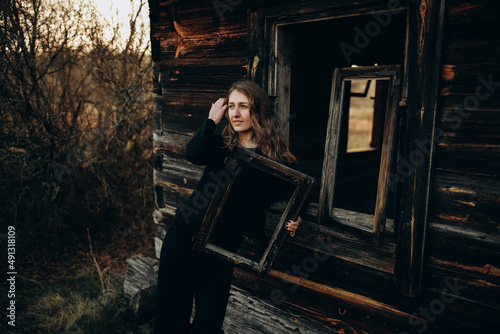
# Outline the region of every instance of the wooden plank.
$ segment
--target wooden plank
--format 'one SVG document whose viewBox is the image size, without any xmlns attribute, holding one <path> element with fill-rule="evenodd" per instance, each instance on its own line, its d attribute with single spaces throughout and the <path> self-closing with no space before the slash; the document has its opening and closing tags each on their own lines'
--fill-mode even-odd
<svg viewBox="0 0 500 334">
<path fill-rule="evenodd" d="M 498 145 L 485 144 L 481 143 L 477 144 L 449 143 L 443 143 L 436 146 L 436 154 L 435 169 L 438 170 L 454 172 L 462 172 L 472 174 L 498 176 L 500 168 L 500 161 L 498 161 Z"/>
<path fill-rule="evenodd" d="M 299 16 L 306 16 L 303 14 L 314 14 L 318 12 L 325 12 L 329 11 L 338 12 L 338 11 L 346 8 L 351 11 L 354 6 L 360 13 L 364 12 L 369 13 L 376 7 L 387 9 L 387 2 L 380 5 L 380 1 L 374 0 L 358 0 L 354 3 L 350 0 L 339 0 L 335 1 L 319 0 L 314 1 L 309 1 L 305 3 L 301 1 L 287 2 L 281 5 L 269 6 L 264 8 L 264 15 L 270 17 Z M 403 6 L 405 6 L 406 0 L 402 0 L 398 2 Z M 329 13 L 324 16 L 330 16 Z"/>
<path fill-rule="evenodd" d="M 153 133 L 154 146 L 155 146 L 154 150 L 155 154 L 161 154 L 175 158 L 184 158 L 185 154 L 185 147 L 188 142 L 192 137 L 192 133 L 185 134 L 185 133 L 174 132 L 165 130 L 162 130 L 162 135 Z"/>
<path fill-rule="evenodd" d="M 246 56 L 246 23 L 246 17 L 239 24 L 239 26 L 234 27 L 225 31 L 221 29 L 214 32 L 203 31 L 198 34 L 190 31 L 189 23 L 201 30 L 204 29 L 203 23 L 199 20 L 192 23 L 186 22 L 175 23 L 176 30 L 169 31 L 162 35 L 160 42 L 160 48 L 162 55 L 165 59 L 202 58 L 222 58 L 230 56 L 232 58 Z M 221 28 L 216 26 L 217 29 Z"/>
<path fill-rule="evenodd" d="M 179 65 L 165 66 L 167 67 L 165 71 L 167 76 L 164 86 L 166 89 L 176 91 L 201 91 L 207 88 L 210 90 L 215 90 L 226 91 L 233 82 L 240 79 L 246 75 L 246 66 L 239 64 L 233 64 L 235 65 L 209 66 L 185 66 Z"/>
<path fill-rule="evenodd" d="M 477 40 L 472 39 L 471 41 L 462 41 L 462 40 L 454 42 L 448 40 L 444 45 L 443 56 L 443 63 L 447 64 L 454 63 L 452 64 L 471 63 L 486 63 L 491 62 L 491 54 L 497 54 L 499 49 L 499 40 Z"/>
<path fill-rule="evenodd" d="M 194 165 L 186 160 L 172 157 L 166 157 L 163 160 L 163 170 L 161 171 L 155 170 L 154 175 L 155 184 L 171 183 L 182 187 L 194 189 L 203 173 L 204 167 Z"/>
<path fill-rule="evenodd" d="M 241 58 L 246 56 L 246 49 L 247 41 L 243 39 L 245 35 L 240 36 L 222 37 L 208 36 L 205 38 L 187 39 L 180 43 L 175 43 L 169 40 L 160 42 L 162 53 L 166 59 L 183 59 L 190 58 L 201 64 L 211 64 L 206 60 L 210 59 L 221 58 L 227 58 L 227 55 L 231 55 L 231 58 Z M 237 61 L 236 59 L 232 59 L 231 64 Z M 174 61 L 172 64 L 176 64 Z"/>
<path fill-rule="evenodd" d="M 384 239 L 387 213 L 386 210 L 389 196 L 391 168 L 394 164 L 397 154 L 394 150 L 396 146 L 396 129 L 399 118 L 399 113 L 398 115 L 400 96 L 400 68 L 399 66 L 394 69 L 390 79 L 389 92 L 387 99 L 384 129 L 383 132 L 383 140 L 379 173 L 376 202 L 374 217 L 373 233 L 377 236 L 373 240 L 378 246 L 382 245 Z"/>
<path fill-rule="evenodd" d="M 236 66 L 234 65 L 246 66 L 247 62 L 246 57 L 242 56 L 235 56 L 233 57 L 227 54 L 222 55 L 214 55 L 214 57 L 208 58 L 207 57 L 201 58 L 170 58 L 162 59 L 161 65 L 167 67 L 175 67 L 186 66 L 190 67 L 199 65 L 200 66 Z"/>
<path fill-rule="evenodd" d="M 127 259 L 127 263 L 125 275 L 125 279 L 123 284 L 124 294 L 127 301 L 127 315 L 130 320 L 136 323 L 143 323 L 149 320 L 154 314 L 156 303 L 155 304 L 156 294 L 156 279 L 158 271 L 158 260 L 149 258 L 141 254 L 138 254 L 133 257 Z"/>
<path fill-rule="evenodd" d="M 481 109 L 469 110 L 465 110 L 457 108 L 445 108 L 440 114 L 437 122 L 437 126 L 445 131 L 446 138 L 445 142 L 456 142 L 455 138 L 463 138 L 465 142 L 471 136 L 470 143 L 478 143 L 481 141 L 476 141 L 475 138 L 480 138 L 486 135 L 492 135 L 499 136 L 500 124 L 500 108 L 497 110 L 485 110 Z"/>
<path fill-rule="evenodd" d="M 458 108 L 459 105 L 463 108 L 465 101 L 468 96 L 462 95 L 449 95 L 445 96 L 440 96 L 440 108 Z M 488 99 L 480 101 L 480 103 L 477 109 L 480 110 L 488 110 L 495 111 L 499 110 L 500 100 L 499 96 L 492 95 Z M 479 84 L 479 81 L 476 82 Z"/>
<path fill-rule="evenodd" d="M 341 104 L 344 91 L 342 80 L 340 76 L 340 70 L 336 69 L 333 74 L 332 79 L 331 97 L 330 99 L 328 123 L 323 166 L 321 180 L 321 185 L 319 199 L 318 223 L 321 224 L 328 216 L 332 216 L 334 191 L 336 170 L 337 164 L 335 163 L 339 148 L 339 142 L 340 128 L 342 120 L 342 113 Z"/>
<path fill-rule="evenodd" d="M 281 333 L 285 334 L 300 333 L 336 333 L 338 332 L 310 318 L 300 310 L 283 307 L 278 307 L 268 301 L 264 300 L 244 289 L 233 285 L 231 288 L 231 292 L 223 328 L 224 332 L 238 334 L 242 333 L 255 334 L 270 334 Z"/>
<path fill-rule="evenodd" d="M 473 292 L 477 296 L 465 295 L 462 297 L 469 299 L 474 300 L 482 304 L 500 309 L 500 299 L 498 295 L 500 291 L 497 287 L 500 286 L 500 268 L 490 264 L 488 260 L 494 258 L 490 255 L 485 258 L 479 258 L 479 261 L 471 265 L 466 265 L 458 262 L 431 257 L 429 258 L 430 272 L 435 276 L 445 276 L 460 277 L 462 281 L 470 280 L 470 284 L 476 286 L 477 290 L 481 290 L 484 291 L 479 293 Z M 435 284 L 433 289 L 439 288 L 439 285 Z M 491 294 L 497 297 L 492 299 Z"/>
<path fill-rule="evenodd" d="M 247 73 L 247 77 L 253 80 L 266 90 L 267 88 L 267 71 L 268 55 L 266 39 L 265 18 L 260 9 L 250 9 L 248 16 L 248 52 Z"/>
<path fill-rule="evenodd" d="M 500 204 L 500 197 L 497 190 L 500 189 L 500 177 L 492 177 L 488 175 L 473 175 L 461 173 L 454 173 L 444 172 L 437 170 L 434 178 L 432 196 L 433 200 L 431 214 L 434 220 L 445 222 L 456 227 L 462 227 L 471 229 L 475 229 L 479 232 L 495 234 L 498 233 L 498 223 L 500 220 L 500 214 L 497 208 Z"/>
<path fill-rule="evenodd" d="M 430 266 L 427 278 L 436 291 L 441 291 L 448 286 L 443 282 L 446 281 L 455 286 L 461 287 L 457 292 L 447 291 L 447 295 L 451 297 L 459 297 L 466 300 L 472 300 L 476 303 L 485 307 L 485 309 L 489 309 L 489 315 L 482 315 L 484 323 L 500 322 L 499 317 L 491 317 L 491 314 L 500 312 L 500 283 L 498 279 L 489 279 L 483 274 L 465 274 L 463 270 L 452 267 Z"/>
<path fill-rule="evenodd" d="M 276 75 L 274 78 L 273 88 L 272 90 L 277 97 L 274 109 L 281 126 L 281 132 L 283 139 L 288 142 L 289 138 L 289 125 L 290 109 L 291 87 L 291 56 L 292 34 L 285 28 L 277 28 L 277 39 L 276 44 L 277 51 L 274 57 L 271 61 L 275 62 Z"/>
<path fill-rule="evenodd" d="M 498 232 L 494 234 L 478 231 L 473 228 L 455 227 L 453 224 L 445 223 L 433 220 L 430 224 L 429 229 L 429 256 L 440 260 L 454 263 L 463 266 L 484 266 L 489 265 L 493 267 L 500 267 L 500 246 Z"/>
<path fill-rule="evenodd" d="M 500 14 L 498 11 L 498 3 L 493 0 L 483 0 L 472 2 L 463 0 L 459 1 L 454 0 L 449 2 L 447 5 L 445 14 L 447 18 L 445 22 L 445 30 L 447 38 L 450 39 L 473 36 L 489 39 L 489 37 L 494 36 L 498 33 L 495 29 L 491 29 L 498 21 Z"/>
<path fill-rule="evenodd" d="M 287 241 L 310 250 L 324 253 L 331 257 L 354 263 L 359 265 L 386 273 L 393 274 L 395 244 L 384 244 L 381 248 L 373 245 L 370 238 L 364 237 L 358 234 L 327 227 L 316 223 L 303 220 L 298 233 L 293 239 Z"/>
<path fill-rule="evenodd" d="M 450 64 L 473 63 L 491 63 L 491 54 L 497 54 L 500 49 L 500 35 L 497 29 L 490 29 L 497 23 L 500 18 L 500 13 L 498 10 L 498 3 L 491 0 L 482 0 L 472 3 L 465 1 L 454 1 L 449 3 L 446 10 L 447 18 L 445 22 L 446 41 L 444 47 L 444 64 Z"/>
<path fill-rule="evenodd" d="M 474 82 L 474 88 L 479 84 L 478 77 L 480 76 L 487 77 L 487 75 L 491 73 L 494 79 L 500 78 L 500 63 L 496 62 L 488 62 L 486 63 L 475 63 L 453 64 L 446 64 L 442 66 L 441 75 L 442 80 L 447 83 L 462 82 L 467 82 L 471 83 Z"/>
<path fill-rule="evenodd" d="M 191 194 L 193 190 L 190 188 L 182 187 L 182 186 L 165 181 L 161 180 L 155 180 L 155 187 L 161 187 L 163 192 L 163 201 L 164 205 L 170 205 L 168 206 L 178 207 L 188 199 Z M 164 206 L 159 206 L 160 208 Z"/>
<path fill-rule="evenodd" d="M 496 76 L 492 75 L 494 74 L 490 72 L 488 73 L 478 75 L 484 81 L 479 81 L 477 77 L 475 82 L 464 82 L 454 83 L 450 84 L 446 83 L 441 86 L 441 90 L 440 94 L 443 96 L 450 95 L 460 95 L 464 96 L 464 101 L 469 96 L 477 101 L 477 106 L 470 102 L 468 102 L 470 106 L 476 108 L 480 105 L 481 101 L 491 98 L 491 97 L 500 96 L 500 75 L 496 74 Z M 487 82 L 489 83 L 487 88 L 484 88 L 482 82 Z M 477 98 L 481 95 L 481 99 Z M 477 89 L 481 86 L 480 90 Z"/>
<path fill-rule="evenodd" d="M 443 18 L 444 14 L 444 1 L 439 0 L 425 1 L 410 2 L 409 13 L 409 22 L 408 71 L 407 108 L 406 131 L 403 143 L 405 149 L 400 156 L 411 162 L 409 155 L 419 149 L 416 142 L 428 140 L 433 144 L 436 113 L 440 63 Z M 422 163 L 413 166 L 411 175 L 404 180 L 402 184 L 400 215 L 395 261 L 395 284 L 400 291 L 409 296 L 417 296 L 422 290 L 422 282 L 424 262 L 424 254 L 428 207 L 430 179 L 433 154 L 431 146 L 430 154 L 424 156 Z"/>
</svg>

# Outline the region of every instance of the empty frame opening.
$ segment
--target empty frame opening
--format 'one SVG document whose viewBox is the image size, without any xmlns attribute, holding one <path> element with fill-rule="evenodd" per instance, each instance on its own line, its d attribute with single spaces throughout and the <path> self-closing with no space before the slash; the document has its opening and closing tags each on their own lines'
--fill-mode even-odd
<svg viewBox="0 0 500 334">
<path fill-rule="evenodd" d="M 286 29 L 286 36 L 292 41 L 282 45 L 290 45 L 291 63 L 290 67 L 291 77 L 290 94 L 289 141 L 292 152 L 299 158 L 298 168 L 305 173 L 312 176 L 317 180 L 321 179 L 324 156 L 332 81 L 332 73 L 337 68 L 355 66 L 366 66 L 400 64 L 404 64 L 406 24 L 406 10 L 396 14 L 391 14 L 390 22 L 372 37 L 368 36 L 365 44 L 360 45 L 360 33 L 375 20 L 373 15 L 359 15 L 305 23 L 289 24 L 278 29 Z M 373 120 L 368 122 L 372 125 L 370 149 L 361 149 L 361 154 L 350 157 L 351 161 L 358 160 L 357 164 L 365 164 L 367 159 L 375 163 L 377 158 L 366 157 L 366 152 L 380 147 L 380 125 L 377 121 L 377 115 L 372 115 Z M 311 192 L 311 201 L 317 203 L 320 191 L 319 182 Z M 355 169 L 345 178 L 355 178 L 361 172 Z M 370 86 L 372 93 L 376 88 L 376 84 L 372 82 Z M 376 170 L 370 171 L 366 170 L 361 173 L 376 174 Z M 365 123 L 362 128 L 370 128 Z M 355 154 L 356 148 L 349 151 Z M 358 125 L 351 125 L 352 129 Z M 345 136 L 347 146 L 347 132 Z M 359 104 L 356 100 L 353 105 Z M 287 53 L 286 49 L 281 52 Z"/>
<path fill-rule="evenodd" d="M 194 249 L 235 265 L 241 268 L 251 270 L 264 276 L 269 271 L 276 257 L 288 234 L 285 228 L 285 221 L 297 218 L 314 182 L 313 178 L 298 171 L 249 150 L 235 147 L 225 166 L 225 170 L 233 171 L 230 177 L 220 177 L 195 241 Z M 272 201 L 276 205 L 273 212 L 271 205 Z"/>
</svg>

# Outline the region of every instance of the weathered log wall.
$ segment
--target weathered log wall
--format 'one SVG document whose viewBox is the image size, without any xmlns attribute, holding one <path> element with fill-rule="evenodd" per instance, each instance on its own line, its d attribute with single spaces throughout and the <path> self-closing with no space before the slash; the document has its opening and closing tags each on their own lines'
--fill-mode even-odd
<svg viewBox="0 0 500 334">
<path fill-rule="evenodd" d="M 436 129 L 442 129 L 446 138 L 436 144 L 431 179 L 430 209 L 426 245 L 424 293 L 416 298 L 405 298 L 396 291 L 393 284 L 394 244 L 388 241 L 382 248 L 360 243 L 361 237 L 316 225 L 314 208 L 306 216 L 300 232 L 294 239 L 287 242 L 269 276 L 264 279 L 236 269 L 235 285 L 252 290 L 278 305 L 290 307 L 337 330 L 353 333 L 358 332 L 380 333 L 406 331 L 413 332 L 424 328 L 429 332 L 487 332 L 499 325 L 500 295 L 500 175 L 500 59 L 500 34 L 496 27 L 500 21 L 500 8 L 496 0 L 446 0 L 442 66 Z M 156 86 L 161 94 L 155 94 L 157 123 L 155 131 L 155 182 L 158 207 L 154 218 L 158 227 L 157 248 L 178 205 L 187 199 L 201 174 L 202 168 L 194 166 L 184 159 L 185 145 L 207 116 L 210 104 L 224 94 L 233 81 L 246 76 L 249 66 L 249 38 L 247 10 L 284 1 L 173 1 L 150 0 L 153 50 Z M 291 3 L 290 7 L 306 11 L 321 9 L 321 1 Z M 382 2 L 367 1 L 325 1 L 329 6 L 348 7 Z M 316 268 L 308 269 L 309 259 L 316 259 Z M 427 315 L 421 313 L 422 308 L 434 311 Z M 473 110 L 461 109 L 458 105 L 466 105 Z"/>
<path fill-rule="evenodd" d="M 497 1 L 465 1 L 455 0 L 446 2 L 440 100 L 436 128 L 443 131 L 445 138 L 436 145 L 431 194 L 427 253 L 428 263 L 428 286 L 442 290 L 444 280 L 457 278 L 467 288 L 461 292 L 461 297 L 495 308 L 500 308 L 500 200 L 500 60 L 500 34 L 498 29 L 493 28 L 500 19 L 500 7 Z"/>
</svg>

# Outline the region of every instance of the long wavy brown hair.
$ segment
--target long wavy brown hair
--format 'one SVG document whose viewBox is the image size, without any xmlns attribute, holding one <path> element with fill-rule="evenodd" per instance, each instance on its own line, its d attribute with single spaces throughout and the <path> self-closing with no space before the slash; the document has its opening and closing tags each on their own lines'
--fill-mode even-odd
<svg viewBox="0 0 500 334">
<path fill-rule="evenodd" d="M 270 101 L 268 95 L 263 91 L 261 87 L 251 80 L 241 80 L 232 84 L 227 95 L 228 101 L 231 93 L 236 90 L 246 96 L 249 100 L 251 116 L 251 125 L 253 132 L 252 140 L 258 144 L 262 149 L 262 153 L 269 158 L 275 161 L 287 163 L 295 163 L 298 159 L 290 152 L 287 144 L 280 135 L 280 128 L 277 117 L 272 110 Z M 238 135 L 234 130 L 230 122 L 228 122 L 222 132 L 222 136 L 227 147 L 232 150 L 238 143 Z M 226 110 L 226 116 L 228 119 L 228 114 Z"/>
</svg>

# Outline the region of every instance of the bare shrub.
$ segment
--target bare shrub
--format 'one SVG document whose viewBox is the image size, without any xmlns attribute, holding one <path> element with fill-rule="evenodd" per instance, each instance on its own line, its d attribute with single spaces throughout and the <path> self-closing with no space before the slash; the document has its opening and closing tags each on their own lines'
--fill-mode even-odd
<svg viewBox="0 0 500 334">
<path fill-rule="evenodd" d="M 19 246 L 26 252 L 34 250 L 37 246 L 63 244 L 77 238 L 86 239 L 86 228 L 104 234 L 136 224 L 149 223 L 153 200 L 151 162 L 152 150 L 151 73 L 148 37 L 149 30 L 139 24 L 137 13 L 146 9 L 142 5 L 130 19 L 131 33 L 126 39 L 106 38 L 104 34 L 105 26 L 96 19 L 94 7 L 84 1 L 5 0 L 0 9 L 0 173 L 0 217 L 3 226 L 16 225 Z"/>
</svg>

